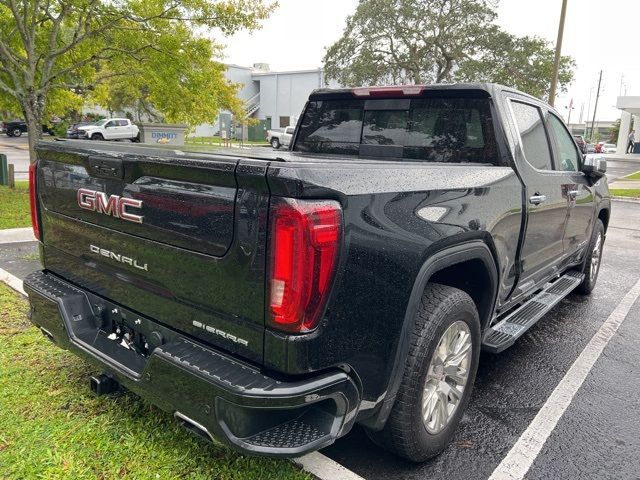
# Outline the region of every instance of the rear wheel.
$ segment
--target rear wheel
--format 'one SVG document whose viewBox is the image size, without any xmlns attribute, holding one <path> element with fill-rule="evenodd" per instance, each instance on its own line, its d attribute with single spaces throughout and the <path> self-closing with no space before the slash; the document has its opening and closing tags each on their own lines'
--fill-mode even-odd
<svg viewBox="0 0 640 480">
<path fill-rule="evenodd" d="M 20 137 L 22 134 L 22 130 L 19 128 L 15 128 L 14 130 L 13 128 L 12 135 L 10 136 L 16 137 Z"/>
<path fill-rule="evenodd" d="M 381 432 L 368 431 L 369 436 L 378 444 L 404 458 L 416 462 L 422 462 L 440 453 L 448 445 L 463 414 L 470 396 L 477 369 L 480 349 L 480 326 L 479 317 L 475 304 L 468 294 L 456 288 L 437 284 L 427 284 L 416 318 L 403 378 L 395 403 L 385 426 Z"/>
<path fill-rule="evenodd" d="M 280 145 L 280 142 L 278 138 L 273 138 L 271 141 L 271 146 L 275 149 L 279 149 Z"/>
<path fill-rule="evenodd" d="M 581 284 L 577 287 L 576 292 L 587 295 L 590 294 L 595 287 L 600 269 L 604 240 L 604 225 L 600 219 L 596 219 L 590 242 L 588 249 L 583 272 L 586 275 Z"/>
<path fill-rule="evenodd" d="M 103 141 L 104 139 L 103 135 L 99 133 L 95 133 L 90 136 L 91 140 Z"/>
</svg>

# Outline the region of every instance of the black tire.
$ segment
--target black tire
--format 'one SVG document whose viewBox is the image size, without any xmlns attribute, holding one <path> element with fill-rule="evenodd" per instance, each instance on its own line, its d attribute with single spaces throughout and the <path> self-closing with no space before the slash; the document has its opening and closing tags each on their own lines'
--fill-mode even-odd
<svg viewBox="0 0 640 480">
<path fill-rule="evenodd" d="M 272 138 L 271 142 L 271 146 L 275 149 L 279 149 L 281 145 L 279 139 L 277 138 Z"/>
<path fill-rule="evenodd" d="M 576 288 L 576 292 L 585 295 L 589 295 L 595 287 L 599 273 L 601 262 L 603 248 L 605 239 L 604 230 L 604 225 L 600 219 L 596 219 L 587 252 L 584 267 L 582 271 L 585 275 L 585 277 L 580 285 Z"/>
<path fill-rule="evenodd" d="M 12 133 L 11 132 L 7 130 L 6 133 L 7 137 L 12 137 Z"/>
<path fill-rule="evenodd" d="M 104 140 L 104 138 L 102 134 L 98 133 L 95 133 L 90 136 L 91 140 L 102 141 Z"/>
<path fill-rule="evenodd" d="M 15 128 L 14 130 L 13 128 L 12 134 L 11 136 L 16 138 L 21 136 L 22 134 L 22 130 L 19 128 Z"/>
<path fill-rule="evenodd" d="M 412 462 L 422 462 L 442 452 L 450 442 L 469 401 L 477 369 L 481 344 L 480 322 L 476 306 L 468 294 L 452 287 L 431 283 L 426 287 L 416 316 L 402 382 L 389 417 L 382 431 L 376 432 L 367 430 L 368 435 L 375 443 Z M 438 433 L 430 433 L 423 420 L 422 409 L 422 402 L 427 374 L 436 348 L 447 329 L 460 320 L 468 326 L 472 348 L 467 380 L 460 398 L 448 422 Z"/>
</svg>

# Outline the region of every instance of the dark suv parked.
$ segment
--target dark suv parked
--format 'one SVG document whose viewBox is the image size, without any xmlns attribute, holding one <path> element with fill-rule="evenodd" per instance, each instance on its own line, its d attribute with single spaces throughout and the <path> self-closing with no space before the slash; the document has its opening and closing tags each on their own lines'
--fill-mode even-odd
<svg viewBox="0 0 640 480">
<path fill-rule="evenodd" d="M 105 373 L 90 380 L 98 395 L 124 386 L 173 414 L 180 423 L 207 438 L 216 438 L 246 453 L 293 457 L 329 445 L 359 422 L 375 441 L 408 460 L 422 461 L 440 452 L 451 439 L 471 396 L 481 349 L 496 353 L 509 347 L 569 292 L 590 293 L 596 284 L 611 208 L 603 159 L 583 156 L 557 112 L 536 98 L 505 87 L 481 84 L 316 90 L 311 95 L 293 135 L 289 152 L 221 150 L 210 154 L 155 147 L 73 141 L 39 143 L 37 166 L 31 169 L 34 226 L 44 267 L 23 282 L 31 302 L 31 319 L 49 339 L 99 365 Z"/>
<path fill-rule="evenodd" d="M 22 134 L 27 132 L 28 128 L 26 122 L 22 120 L 16 120 L 12 121 L 4 122 L 1 126 L 1 131 L 5 133 L 10 137 L 20 137 Z M 43 132 L 46 133 L 52 134 L 52 133 L 47 125 L 43 125 Z"/>
</svg>

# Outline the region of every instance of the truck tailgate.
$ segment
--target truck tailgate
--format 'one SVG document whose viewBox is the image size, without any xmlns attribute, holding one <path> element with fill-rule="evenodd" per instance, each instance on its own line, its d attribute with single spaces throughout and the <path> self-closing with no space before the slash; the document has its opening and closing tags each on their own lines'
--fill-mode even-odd
<svg viewBox="0 0 640 480">
<path fill-rule="evenodd" d="M 254 362 L 263 361 L 266 221 L 269 197 L 265 179 L 267 162 L 240 160 L 229 156 L 160 154 L 144 155 L 144 148 L 117 149 L 102 151 L 65 141 L 65 146 L 40 144 L 38 148 L 38 174 L 37 181 L 45 268 L 94 293 L 207 343 L 240 355 Z"/>
</svg>

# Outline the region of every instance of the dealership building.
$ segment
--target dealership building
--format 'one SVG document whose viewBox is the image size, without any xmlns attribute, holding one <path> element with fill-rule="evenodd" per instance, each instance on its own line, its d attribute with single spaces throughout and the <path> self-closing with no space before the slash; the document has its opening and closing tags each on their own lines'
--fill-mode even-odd
<svg viewBox="0 0 640 480">
<path fill-rule="evenodd" d="M 323 69 L 286 71 L 270 71 L 268 64 L 258 63 L 250 67 L 245 67 L 231 64 L 227 65 L 227 71 L 226 76 L 230 82 L 242 85 L 237 95 L 245 102 L 245 109 L 249 118 L 254 118 L 258 120 L 257 124 L 249 127 L 245 139 L 254 140 L 265 138 L 266 130 L 273 128 L 282 128 L 296 124 L 310 93 L 315 89 L 327 86 L 337 88 L 338 84 L 334 82 L 325 83 Z M 190 136 L 210 136 L 217 135 L 221 130 L 226 130 L 228 135 L 238 138 L 242 138 L 241 121 L 232 118 L 231 112 L 221 111 L 216 120 L 209 124 L 205 124 L 197 126 Z"/>
</svg>

